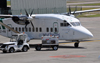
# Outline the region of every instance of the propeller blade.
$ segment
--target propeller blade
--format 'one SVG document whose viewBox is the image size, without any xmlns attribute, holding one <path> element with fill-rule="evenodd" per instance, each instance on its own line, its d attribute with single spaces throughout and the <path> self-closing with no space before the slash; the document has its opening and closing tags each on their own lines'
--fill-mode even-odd
<svg viewBox="0 0 100 63">
<path fill-rule="evenodd" d="M 73 14 L 75 14 L 76 10 L 77 12 L 77 7 L 76 5 L 75 10 Z"/>
<path fill-rule="evenodd" d="M 71 14 L 71 9 L 69 5 L 69 14 Z"/>
<path fill-rule="evenodd" d="M 26 8 L 25 10 L 27 17 L 29 17 L 33 14 L 34 8 L 32 11 L 29 16 L 28 11 L 27 13 Z M 26 26 L 25 24 L 25 28 L 27 28 L 27 26 L 29 23 L 28 24 L 29 20 L 25 22 Z M 34 26 L 32 22 L 30 21 L 31 24 L 34 29 Z"/>
<path fill-rule="evenodd" d="M 66 14 L 69 15 L 71 14 L 70 4 L 69 7 L 69 12 Z"/>
<path fill-rule="evenodd" d="M 29 16 L 28 12 L 26 10 L 25 8 L 26 16 Z"/>
<path fill-rule="evenodd" d="M 27 19 L 25 23 L 25 28 L 27 28 L 27 25 L 30 23 Z"/>
<path fill-rule="evenodd" d="M 30 22 L 31 24 L 34 29 L 34 26 L 31 20 Z"/>
<path fill-rule="evenodd" d="M 34 8 L 30 14 L 30 16 L 33 14 Z"/>
</svg>

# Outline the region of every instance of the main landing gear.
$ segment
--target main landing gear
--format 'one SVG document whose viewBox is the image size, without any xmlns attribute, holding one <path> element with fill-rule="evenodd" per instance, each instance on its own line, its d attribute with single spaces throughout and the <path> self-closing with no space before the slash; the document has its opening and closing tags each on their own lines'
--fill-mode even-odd
<svg viewBox="0 0 100 63">
<path fill-rule="evenodd" d="M 79 47 L 79 40 L 78 40 L 74 43 L 74 47 L 77 48 Z"/>
</svg>

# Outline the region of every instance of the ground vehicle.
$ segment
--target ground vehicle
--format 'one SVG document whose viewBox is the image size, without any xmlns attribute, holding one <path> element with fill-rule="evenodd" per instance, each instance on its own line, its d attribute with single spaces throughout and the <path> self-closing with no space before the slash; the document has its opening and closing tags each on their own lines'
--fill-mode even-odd
<svg viewBox="0 0 100 63">
<path fill-rule="evenodd" d="M 12 35 L 12 36 L 10 40 L 10 42 L 3 43 L 1 46 L 1 49 L 3 52 L 4 53 L 8 52 L 13 53 L 16 51 L 20 51 L 27 52 L 30 48 L 28 43 L 26 42 L 28 41 L 27 34 L 21 33 L 22 34 Z"/>
<path fill-rule="evenodd" d="M 50 47 L 48 46 L 52 47 L 53 50 L 58 50 L 59 43 L 58 42 L 58 36 L 42 36 L 42 44 L 40 44 L 36 45 L 35 49 L 38 51 L 42 50 L 40 49 L 44 47 Z"/>
</svg>

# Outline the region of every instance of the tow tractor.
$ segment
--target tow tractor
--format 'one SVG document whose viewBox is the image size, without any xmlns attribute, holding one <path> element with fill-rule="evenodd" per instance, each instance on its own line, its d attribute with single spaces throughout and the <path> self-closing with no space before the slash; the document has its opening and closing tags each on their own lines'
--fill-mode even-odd
<svg viewBox="0 0 100 63">
<path fill-rule="evenodd" d="M 16 51 L 20 51 L 27 52 L 30 48 L 28 43 L 26 43 L 30 40 L 29 39 L 27 35 L 28 34 L 21 33 L 22 34 L 12 35 L 12 36 L 10 40 L 10 42 L 7 42 L 2 44 L 0 49 L 4 52 L 3 53 L 9 52 L 10 53 L 14 53 Z"/>
<path fill-rule="evenodd" d="M 53 50 L 58 50 L 59 43 L 58 42 L 58 38 L 60 37 L 56 36 L 42 36 L 42 44 L 37 44 L 35 47 L 36 50 L 39 51 L 42 49 L 40 48 L 47 47 L 52 47 Z"/>
</svg>

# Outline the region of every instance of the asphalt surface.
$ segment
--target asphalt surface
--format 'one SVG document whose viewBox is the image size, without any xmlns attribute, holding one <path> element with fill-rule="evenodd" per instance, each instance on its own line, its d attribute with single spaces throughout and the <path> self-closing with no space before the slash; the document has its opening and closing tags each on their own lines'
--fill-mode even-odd
<svg viewBox="0 0 100 63">
<path fill-rule="evenodd" d="M 73 43 L 66 43 L 66 41 L 65 40 L 61 40 L 58 42 L 62 42 L 64 43 L 60 43 L 59 49 L 56 51 L 54 51 L 50 48 L 44 48 L 40 51 L 36 51 L 34 47 L 34 44 L 41 43 L 41 40 L 32 40 L 28 43 L 31 45 L 31 49 L 27 52 L 23 52 L 9 53 L 2 53 L 2 51 L 0 51 L 0 63 L 100 63 L 100 17 L 97 17 L 93 18 L 79 18 L 81 22 L 81 24 L 92 32 L 94 36 L 94 38 L 86 40 L 84 41 L 86 42 L 81 42 L 79 48 L 74 48 Z M 1 36 L 0 37 L 0 43 L 3 43 L 9 41 L 9 38 L 8 38 Z"/>
</svg>

